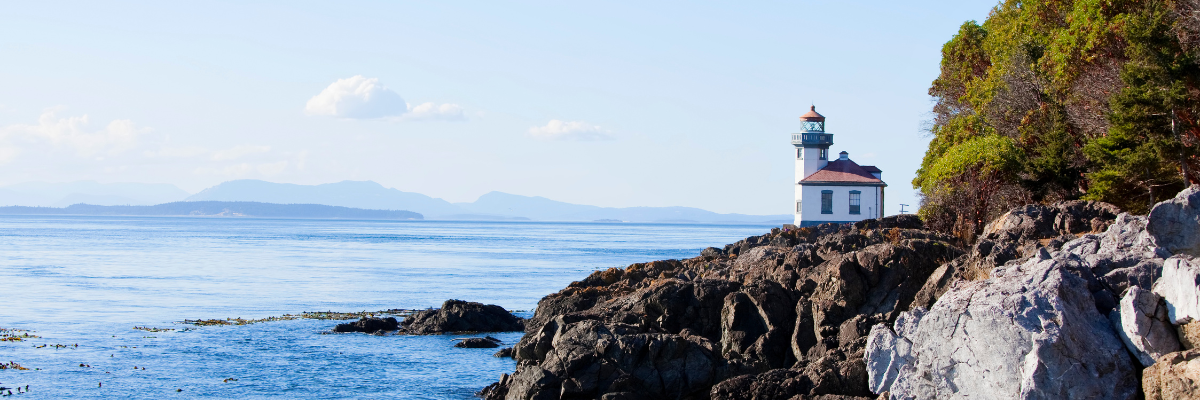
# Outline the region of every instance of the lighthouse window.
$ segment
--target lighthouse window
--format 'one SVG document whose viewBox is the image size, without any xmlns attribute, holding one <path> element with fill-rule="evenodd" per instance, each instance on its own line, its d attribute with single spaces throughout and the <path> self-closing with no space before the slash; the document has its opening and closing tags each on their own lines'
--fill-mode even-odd
<svg viewBox="0 0 1200 400">
<path fill-rule="evenodd" d="M 861 192 L 856 190 L 854 191 L 850 191 L 849 196 L 849 214 L 860 214 L 861 212 L 860 202 Z"/>
<path fill-rule="evenodd" d="M 797 214 L 801 213 L 802 209 L 802 203 L 801 201 L 797 201 L 796 204 L 796 212 Z"/>
<path fill-rule="evenodd" d="M 821 214 L 833 214 L 832 198 L 833 200 L 833 192 L 830 190 L 823 190 L 821 193 Z"/>
<path fill-rule="evenodd" d="M 801 148 L 797 148 L 796 151 L 796 158 L 799 159 L 803 159 L 803 149 Z"/>
<path fill-rule="evenodd" d="M 819 160 L 827 160 L 828 158 L 828 149 L 820 149 L 819 158 Z"/>
</svg>

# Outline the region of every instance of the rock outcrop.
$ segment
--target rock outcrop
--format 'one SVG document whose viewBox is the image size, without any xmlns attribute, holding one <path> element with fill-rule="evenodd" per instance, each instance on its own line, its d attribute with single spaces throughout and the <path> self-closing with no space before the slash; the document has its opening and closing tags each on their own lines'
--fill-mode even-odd
<svg viewBox="0 0 1200 400">
<path fill-rule="evenodd" d="M 953 238 L 920 229 L 920 221 L 909 215 L 844 225 L 829 224 L 810 228 L 779 230 L 718 249 L 706 249 L 703 255 L 692 259 L 659 261 L 600 271 L 542 300 L 526 327 L 526 334 L 514 348 L 517 369 L 480 393 L 486 399 L 533 399 L 590 398 L 619 399 L 767 399 L 832 395 L 871 398 L 862 351 L 871 325 L 893 321 L 911 302 L 935 268 L 962 255 Z"/>
<path fill-rule="evenodd" d="M 401 325 L 407 334 L 432 334 L 450 332 L 494 332 L 517 331 L 523 330 L 523 320 L 513 315 L 502 307 L 495 305 L 485 305 L 480 303 L 457 300 L 446 300 L 440 309 L 424 310 L 416 312 L 405 318 Z"/>
<path fill-rule="evenodd" d="M 678 399 L 685 400 L 1017 398 L 1134 399 L 1144 395 L 1150 399 L 1197 395 L 1200 335 L 1200 265 L 1192 258 L 1200 253 L 1200 188 L 1192 188 L 1143 216 L 1128 215 L 1105 203 L 1078 201 L 1016 208 L 989 225 L 965 252 L 957 238 L 925 230 L 913 215 L 795 229 L 778 229 L 725 246 L 705 248 L 697 258 L 651 262 L 599 271 L 540 301 L 533 317 L 524 322 L 525 335 L 511 350 L 517 368 L 479 393 L 485 399 Z"/>
<path fill-rule="evenodd" d="M 356 332 L 371 333 L 393 331 L 399 330 L 399 325 L 397 321 L 394 317 L 379 318 L 375 317 L 362 317 L 360 320 L 348 323 L 337 324 L 333 329 L 333 332 L 342 333 Z"/>
<path fill-rule="evenodd" d="M 873 392 L 889 392 L 892 399 L 974 398 L 1105 399 L 1131 399 L 1137 396 L 1139 386 L 1135 367 L 1105 316 L 1098 312 L 1088 283 L 1095 279 L 1078 256 L 1060 252 L 1056 258 L 1034 258 L 1021 265 L 1000 267 L 993 271 L 993 278 L 972 283 L 948 292 L 928 311 L 918 309 L 906 314 L 897 322 L 894 332 L 883 323 L 873 329 L 867 345 L 866 356 Z"/>
<path fill-rule="evenodd" d="M 1154 365 L 1143 370 L 1142 385 L 1146 400 L 1200 399 L 1200 350 L 1189 350 L 1167 354 L 1158 358 Z"/>
<path fill-rule="evenodd" d="M 1028 205 L 1014 209 L 987 225 L 966 256 L 940 267 L 917 295 L 914 307 L 918 306 L 928 308 L 956 282 L 981 280 L 990 277 L 992 269 L 1010 262 L 1020 262 L 1032 256 L 1040 249 L 1058 250 L 1064 244 L 1080 235 L 1107 231 L 1121 213 L 1116 207 L 1106 203 L 1086 201 L 1072 201 L 1048 205 Z M 1144 232 L 1144 225 L 1140 225 L 1136 232 Z"/>
</svg>

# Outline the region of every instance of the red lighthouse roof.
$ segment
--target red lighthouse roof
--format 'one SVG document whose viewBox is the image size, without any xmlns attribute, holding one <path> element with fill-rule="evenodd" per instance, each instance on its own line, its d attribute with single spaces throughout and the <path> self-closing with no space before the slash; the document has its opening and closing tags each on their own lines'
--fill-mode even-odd
<svg viewBox="0 0 1200 400">
<path fill-rule="evenodd" d="M 822 169 L 801 180 L 801 184 L 821 185 L 826 184 L 848 183 L 861 184 L 867 186 L 886 186 L 883 181 L 873 175 L 872 172 L 880 172 L 879 169 L 873 166 L 863 167 L 848 159 L 840 159 L 831 161 Z"/>
<path fill-rule="evenodd" d="M 800 118 L 802 121 L 823 122 L 825 121 L 825 117 L 815 111 L 815 105 L 810 107 L 810 111 L 801 116 Z"/>
</svg>

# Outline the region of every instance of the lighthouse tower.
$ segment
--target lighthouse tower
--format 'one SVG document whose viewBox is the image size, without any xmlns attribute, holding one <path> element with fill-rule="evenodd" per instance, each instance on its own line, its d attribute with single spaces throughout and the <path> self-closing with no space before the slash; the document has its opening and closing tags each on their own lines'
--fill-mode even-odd
<svg viewBox="0 0 1200 400">
<path fill-rule="evenodd" d="M 825 117 L 815 111 L 815 106 L 812 106 L 808 112 L 800 117 L 802 129 L 800 133 L 792 134 L 792 143 L 796 148 L 796 180 L 799 181 L 809 176 L 828 165 L 828 149 L 833 143 L 833 134 L 825 132 Z M 802 197 L 798 185 L 797 190 L 797 202 Z"/>
<path fill-rule="evenodd" d="M 886 185 L 881 179 L 881 170 L 873 166 L 861 166 L 849 159 L 847 152 L 841 152 L 836 160 L 829 160 L 829 149 L 833 142 L 833 134 L 825 132 L 826 118 L 815 111 L 815 105 L 800 118 L 802 125 L 801 133 L 791 133 L 791 142 L 795 149 L 795 169 L 796 175 L 794 224 L 801 227 L 827 223 L 842 223 L 883 217 L 883 191 Z"/>
</svg>

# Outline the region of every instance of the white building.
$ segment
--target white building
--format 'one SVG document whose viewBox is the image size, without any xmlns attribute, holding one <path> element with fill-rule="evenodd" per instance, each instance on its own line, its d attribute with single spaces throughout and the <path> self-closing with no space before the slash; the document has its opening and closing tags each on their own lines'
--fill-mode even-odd
<svg viewBox="0 0 1200 400">
<path fill-rule="evenodd" d="M 796 151 L 795 226 L 804 227 L 827 223 L 843 223 L 883 217 L 884 189 L 887 185 L 881 180 L 881 170 L 873 166 L 861 166 L 849 159 L 846 151 L 841 152 L 839 158 L 831 161 L 828 156 L 829 148 L 833 143 L 831 134 L 825 132 L 825 117 L 815 111 L 815 105 L 809 112 L 800 117 L 802 124 L 802 132 L 792 134 L 792 142 Z"/>
</svg>

